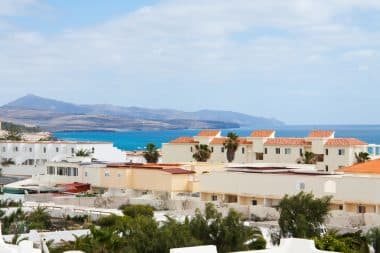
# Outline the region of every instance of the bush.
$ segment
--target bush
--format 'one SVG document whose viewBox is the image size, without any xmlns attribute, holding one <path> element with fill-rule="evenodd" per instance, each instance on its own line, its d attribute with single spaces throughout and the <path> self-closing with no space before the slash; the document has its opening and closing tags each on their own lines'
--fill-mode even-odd
<svg viewBox="0 0 380 253">
<path fill-rule="evenodd" d="M 147 205 L 123 205 L 118 208 L 121 210 L 122 210 L 124 215 L 129 216 L 134 218 L 138 216 L 146 216 L 153 217 L 154 215 L 155 208 L 151 206 Z"/>
</svg>

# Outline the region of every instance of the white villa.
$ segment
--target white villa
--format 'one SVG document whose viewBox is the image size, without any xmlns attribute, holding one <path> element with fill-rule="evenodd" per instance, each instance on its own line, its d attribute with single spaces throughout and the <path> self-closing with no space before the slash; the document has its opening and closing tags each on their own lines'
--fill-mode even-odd
<svg viewBox="0 0 380 253">
<path fill-rule="evenodd" d="M 335 131 L 322 131 L 318 130 L 310 132 L 308 136 L 304 138 L 291 138 L 275 137 L 275 130 L 259 130 L 253 132 L 247 137 L 243 137 L 239 138 L 239 147 L 235 154 L 234 163 L 300 163 L 303 155 L 306 151 L 313 152 L 317 157 L 317 162 L 315 166 L 319 171 L 334 171 L 339 168 L 349 166 L 356 163 L 355 153 L 365 152 L 369 152 L 369 145 L 363 141 L 353 138 L 335 138 Z M 227 162 L 226 151 L 223 145 L 227 137 L 221 136 L 221 131 L 217 130 L 203 130 L 198 135 L 191 137 L 180 137 L 168 143 L 164 143 L 162 147 L 162 162 L 167 163 L 194 162 L 193 155 L 195 151 L 194 146 L 198 144 L 207 144 L 210 148 L 212 152 L 211 156 L 208 162 L 213 163 Z M 377 146 L 372 145 L 370 150 L 375 157 Z"/>
</svg>

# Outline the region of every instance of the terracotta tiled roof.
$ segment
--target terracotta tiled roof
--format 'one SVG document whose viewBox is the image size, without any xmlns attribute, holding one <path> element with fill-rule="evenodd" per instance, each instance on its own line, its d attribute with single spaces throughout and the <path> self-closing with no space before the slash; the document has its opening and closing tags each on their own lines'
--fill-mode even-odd
<svg viewBox="0 0 380 253">
<path fill-rule="evenodd" d="M 298 138 L 271 138 L 273 139 L 268 139 L 265 143 L 265 145 L 285 146 L 310 146 L 311 144 L 311 142 L 304 140 L 306 139 Z"/>
<path fill-rule="evenodd" d="M 269 137 L 276 131 L 272 130 L 255 130 L 257 131 L 253 131 L 250 135 L 252 137 Z"/>
<path fill-rule="evenodd" d="M 214 138 L 210 143 L 210 145 L 223 145 L 227 138 L 225 137 L 221 137 L 219 138 Z M 239 143 L 239 144 L 246 145 L 253 144 L 253 142 L 251 141 L 249 141 L 245 138 L 240 138 L 238 139 Z"/>
<path fill-rule="evenodd" d="M 174 174 L 193 174 L 196 172 L 188 170 L 187 170 L 180 168 L 165 168 L 161 170 L 167 173 Z"/>
<path fill-rule="evenodd" d="M 216 136 L 220 134 L 220 130 L 204 130 L 200 132 L 196 135 L 199 136 L 212 137 Z"/>
<path fill-rule="evenodd" d="M 353 138 L 335 138 L 333 139 L 329 139 L 325 144 L 325 146 L 337 146 L 335 147 L 344 146 L 353 146 L 362 145 L 366 145 L 368 144 L 360 140 Z"/>
<path fill-rule="evenodd" d="M 170 141 L 170 143 L 175 144 L 179 144 L 194 143 L 200 143 L 197 141 L 193 139 L 195 138 L 191 137 L 178 137 L 177 139 Z"/>
<path fill-rule="evenodd" d="M 313 138 L 327 138 L 333 135 L 334 133 L 334 131 L 330 130 L 314 130 L 309 133 L 308 137 Z"/>
<path fill-rule="evenodd" d="M 375 159 L 377 160 L 368 161 L 364 163 L 360 163 L 349 167 L 342 168 L 337 170 L 338 172 L 353 173 L 372 174 L 380 174 L 380 159 Z"/>
<path fill-rule="evenodd" d="M 224 141 L 225 143 L 226 138 L 225 137 L 221 137 L 219 138 L 215 138 L 209 143 L 212 145 L 223 145 Z"/>
</svg>

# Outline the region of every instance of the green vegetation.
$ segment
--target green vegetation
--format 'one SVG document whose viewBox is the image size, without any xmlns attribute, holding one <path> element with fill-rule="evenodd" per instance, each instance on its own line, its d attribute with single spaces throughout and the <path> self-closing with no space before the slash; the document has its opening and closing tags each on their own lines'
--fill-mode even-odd
<svg viewBox="0 0 380 253">
<path fill-rule="evenodd" d="M 207 162 L 211 155 L 211 151 L 208 145 L 204 144 L 195 145 L 195 151 L 193 155 L 193 157 L 196 161 L 201 162 Z"/>
<path fill-rule="evenodd" d="M 317 156 L 312 152 L 306 151 L 302 154 L 300 162 L 298 163 L 307 164 L 316 164 L 317 160 Z"/>
<path fill-rule="evenodd" d="M 361 235 L 361 231 L 357 232 L 340 235 L 334 232 L 327 233 L 321 237 L 314 239 L 317 248 L 321 250 L 333 251 L 345 253 L 369 253 L 369 249 L 367 241 L 365 237 Z"/>
<path fill-rule="evenodd" d="M 16 129 L 20 132 L 32 133 L 41 132 L 42 130 L 38 127 L 32 127 L 16 124 L 8 122 L 2 122 L 1 126 L 1 130 L 9 131 L 13 131 Z"/>
<path fill-rule="evenodd" d="M 230 132 L 227 134 L 227 138 L 223 145 L 227 152 L 226 153 L 228 162 L 232 162 L 234 160 L 236 151 L 239 145 L 239 141 L 238 140 L 239 136 L 235 133 L 234 132 Z"/>
<path fill-rule="evenodd" d="M 160 155 L 155 145 L 156 144 L 150 143 L 146 145 L 146 150 L 143 155 L 147 162 L 150 163 L 157 163 Z"/>
<path fill-rule="evenodd" d="M 287 195 L 280 201 L 279 206 L 280 215 L 279 224 L 282 236 L 288 237 L 307 238 L 309 239 L 320 235 L 322 226 L 328 213 L 331 197 L 329 196 L 318 198 L 314 198 L 314 194 L 310 193 L 300 192 L 299 194 L 292 196 Z"/>
<path fill-rule="evenodd" d="M 152 208 L 145 206 L 123 206 L 122 209 L 127 215 L 120 217 L 115 215 L 101 218 L 90 229 L 92 234 L 80 237 L 74 242 L 63 242 L 62 244 L 51 249 L 51 253 L 60 252 L 67 250 L 81 250 L 85 252 L 106 253 L 110 252 L 115 253 L 123 252 L 144 253 L 166 253 L 171 248 L 213 244 L 217 246 L 218 252 L 223 253 L 234 251 L 265 248 L 266 243 L 258 229 L 247 227 L 243 225 L 241 215 L 234 210 L 230 210 L 229 214 L 224 219 L 212 204 L 207 204 L 205 213 L 202 213 L 197 209 L 195 217 L 186 220 L 182 223 L 170 218 L 166 221 L 159 224 L 152 216 Z"/>
<path fill-rule="evenodd" d="M 380 253 L 380 227 L 378 227 L 370 229 L 366 235 L 366 237 L 369 243 L 373 248 L 375 253 Z"/>
<path fill-rule="evenodd" d="M 11 126 L 8 130 L 7 128 L 7 134 L 2 138 L 1 138 L 2 140 L 17 141 L 21 141 L 22 139 L 22 133 L 21 129 L 15 126 Z"/>
<path fill-rule="evenodd" d="M 10 165 L 14 165 L 15 163 L 13 159 L 9 158 L 4 158 L 3 160 L 2 158 L 1 165 L 5 167 L 6 167 Z"/>
<path fill-rule="evenodd" d="M 91 151 L 82 149 L 79 150 L 74 154 L 78 157 L 89 157 L 91 155 Z"/>
<path fill-rule="evenodd" d="M 358 152 L 360 153 L 355 153 L 355 157 L 357 161 L 357 163 L 363 163 L 369 160 L 370 160 L 369 153 L 365 152 Z"/>
<path fill-rule="evenodd" d="M 7 200 L 0 200 L 0 208 L 9 207 L 21 207 L 22 204 L 20 199 L 20 201 L 13 200 L 11 199 L 5 199 Z"/>
</svg>

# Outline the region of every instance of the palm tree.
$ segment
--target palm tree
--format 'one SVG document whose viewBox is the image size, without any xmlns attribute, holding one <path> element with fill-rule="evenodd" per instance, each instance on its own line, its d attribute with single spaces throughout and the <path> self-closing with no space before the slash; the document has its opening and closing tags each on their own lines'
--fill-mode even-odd
<svg viewBox="0 0 380 253">
<path fill-rule="evenodd" d="M 5 167 L 9 166 L 10 165 L 14 165 L 15 163 L 13 159 L 11 158 L 5 158 L 1 161 L 1 165 Z"/>
<path fill-rule="evenodd" d="M 146 150 L 143 155 L 147 162 L 148 163 L 157 163 L 160 155 L 155 145 L 156 144 L 150 143 L 146 145 Z"/>
<path fill-rule="evenodd" d="M 316 164 L 317 160 L 317 157 L 313 152 L 305 151 L 303 155 L 302 153 L 301 160 L 300 159 L 299 163 L 306 164 Z"/>
<path fill-rule="evenodd" d="M 79 150 L 74 154 L 78 157 L 89 157 L 91 153 L 89 150 L 79 149 L 81 150 Z"/>
<path fill-rule="evenodd" d="M 211 155 L 211 151 L 208 145 L 204 144 L 198 144 L 200 145 L 195 145 L 195 150 L 196 150 L 194 154 L 193 153 L 193 157 L 196 161 L 201 162 L 207 162 Z"/>
<path fill-rule="evenodd" d="M 355 153 L 355 158 L 356 156 L 357 163 L 363 163 L 369 160 L 370 160 L 369 153 L 365 152 L 360 152 L 358 153 L 359 154 Z"/>
<path fill-rule="evenodd" d="M 228 132 L 227 138 L 223 145 L 227 151 L 227 158 L 228 162 L 232 162 L 233 161 L 235 157 L 235 153 L 239 145 L 238 137 L 239 137 L 236 133 L 230 132 L 229 134 Z"/>
</svg>

